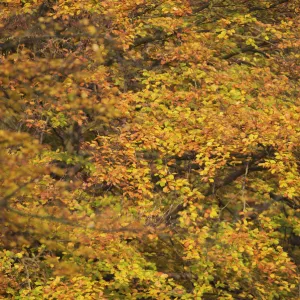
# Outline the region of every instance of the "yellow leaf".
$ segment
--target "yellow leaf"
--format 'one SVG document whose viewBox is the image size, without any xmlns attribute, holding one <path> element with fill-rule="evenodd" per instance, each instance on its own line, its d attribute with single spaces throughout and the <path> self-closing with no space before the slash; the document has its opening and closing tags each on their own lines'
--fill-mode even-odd
<svg viewBox="0 0 300 300">
<path fill-rule="evenodd" d="M 166 185 L 163 189 L 163 192 L 167 193 L 168 191 L 169 193 L 169 189 Z"/>
<path fill-rule="evenodd" d="M 218 217 L 218 214 L 215 208 L 212 208 L 210 214 L 210 218 L 213 218 Z"/>
</svg>

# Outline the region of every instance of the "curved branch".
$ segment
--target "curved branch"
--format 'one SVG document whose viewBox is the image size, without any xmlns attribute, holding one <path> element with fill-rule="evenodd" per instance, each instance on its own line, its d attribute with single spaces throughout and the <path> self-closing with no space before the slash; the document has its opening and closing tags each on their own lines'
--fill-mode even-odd
<svg viewBox="0 0 300 300">
<path fill-rule="evenodd" d="M 211 186 L 204 195 L 206 197 L 213 195 L 217 190 L 234 182 L 236 179 L 245 174 L 247 166 L 248 165 L 246 165 L 241 168 L 231 173 L 222 180 L 220 180 L 213 185 L 215 186 Z M 169 211 L 165 217 L 166 223 L 169 224 L 173 220 L 177 218 L 178 213 L 186 209 L 186 208 L 182 203 L 175 208 L 173 210 Z M 252 172 L 265 170 L 266 169 L 260 166 L 254 165 L 255 162 L 251 162 L 253 163 L 249 163 L 248 174 Z M 251 167 L 249 166 L 252 165 Z"/>
</svg>

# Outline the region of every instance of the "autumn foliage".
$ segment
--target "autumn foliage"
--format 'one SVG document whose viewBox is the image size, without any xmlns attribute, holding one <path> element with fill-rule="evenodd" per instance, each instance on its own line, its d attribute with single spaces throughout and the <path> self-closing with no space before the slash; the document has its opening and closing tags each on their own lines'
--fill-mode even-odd
<svg viewBox="0 0 300 300">
<path fill-rule="evenodd" d="M 300 0 L 237 1 L 217 0 L 100 0 L 7 0 L 0 3 L 0 299 L 289 299 L 299 299 L 300 229 L 300 53 Z"/>
</svg>

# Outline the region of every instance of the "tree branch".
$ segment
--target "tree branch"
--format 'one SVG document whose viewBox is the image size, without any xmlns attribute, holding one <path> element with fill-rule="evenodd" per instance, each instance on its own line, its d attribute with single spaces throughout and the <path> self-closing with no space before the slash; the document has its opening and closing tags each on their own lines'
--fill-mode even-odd
<svg viewBox="0 0 300 300">
<path fill-rule="evenodd" d="M 247 167 L 246 165 L 241 168 L 231 173 L 222 180 L 216 181 L 216 183 L 205 192 L 204 195 L 206 197 L 213 195 L 217 190 L 234 182 L 236 179 L 245 174 L 245 172 Z M 175 208 L 173 210 L 169 211 L 165 217 L 166 223 L 169 224 L 172 220 L 177 218 L 177 214 L 182 211 L 185 210 L 185 207 L 182 203 Z M 254 161 L 251 163 L 249 163 L 248 174 L 252 172 L 265 170 L 264 168 L 260 166 L 254 165 Z M 249 166 L 252 165 L 251 167 Z"/>
<path fill-rule="evenodd" d="M 0 200 L 0 209 L 3 209 L 8 207 L 8 200 L 14 196 L 23 188 L 34 181 L 35 180 L 38 178 L 34 178 L 30 180 L 30 181 L 23 184 L 13 191 L 4 197 Z"/>
<path fill-rule="evenodd" d="M 59 218 L 49 215 L 44 215 L 46 216 L 23 212 L 17 209 L 15 209 L 8 205 L 7 210 L 20 216 L 29 218 L 33 218 L 41 220 L 53 222 L 73 227 L 78 228 L 82 228 L 100 232 L 104 233 L 123 232 L 132 232 L 136 233 L 141 232 L 141 229 L 131 228 L 127 226 L 119 228 L 106 229 L 94 228 L 90 228 L 79 223 L 75 221 L 68 220 L 63 218 Z"/>
<path fill-rule="evenodd" d="M 280 5 L 284 3 L 286 3 L 290 1 L 288 0 L 282 0 L 278 2 L 273 4 L 268 7 L 253 7 L 249 9 L 250 12 L 257 11 L 259 11 L 271 9 L 275 8 Z"/>
<path fill-rule="evenodd" d="M 238 50 L 225 55 L 221 58 L 225 59 L 229 59 L 233 57 L 242 53 L 250 52 L 254 53 L 258 53 L 262 55 L 267 58 L 269 58 L 269 55 L 266 53 L 260 50 L 256 49 L 252 46 L 249 46 L 242 48 Z"/>
<path fill-rule="evenodd" d="M 271 192 L 269 194 L 270 198 L 277 202 L 282 202 L 289 206 L 290 207 L 294 209 L 300 209 L 300 205 L 297 204 L 290 199 L 281 195 L 276 195 L 275 193 Z"/>
</svg>

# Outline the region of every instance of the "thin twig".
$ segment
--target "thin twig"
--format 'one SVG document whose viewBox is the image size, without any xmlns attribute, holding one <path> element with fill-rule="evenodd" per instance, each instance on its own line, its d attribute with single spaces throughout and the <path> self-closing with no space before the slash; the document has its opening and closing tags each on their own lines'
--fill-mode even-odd
<svg viewBox="0 0 300 300">
<path fill-rule="evenodd" d="M 49 116 L 47 116 L 44 126 L 41 133 L 40 140 L 40 144 L 44 143 L 43 142 L 43 140 L 44 132 L 48 124 L 49 118 Z"/>
<path fill-rule="evenodd" d="M 24 267 L 26 273 L 26 277 L 27 281 L 28 289 L 31 290 L 31 283 L 29 271 L 27 266 L 24 260 L 25 259 L 21 259 L 21 261 Z"/>
<path fill-rule="evenodd" d="M 243 207 L 243 209 L 244 213 L 246 210 L 246 204 L 245 193 L 246 183 L 249 167 L 249 163 L 248 161 L 246 167 L 245 171 L 243 183 L 242 190 Z"/>
</svg>

